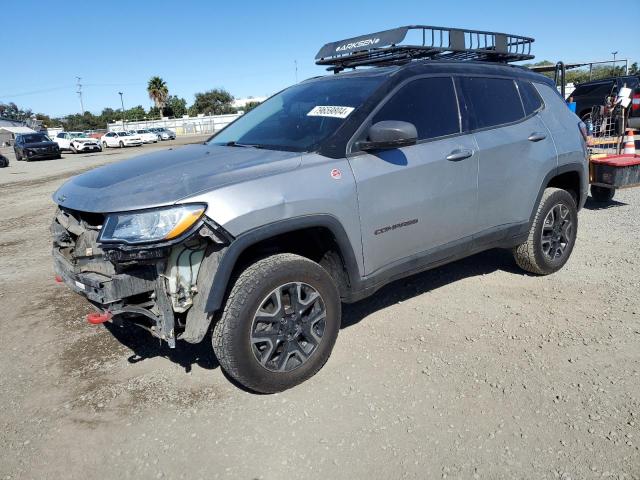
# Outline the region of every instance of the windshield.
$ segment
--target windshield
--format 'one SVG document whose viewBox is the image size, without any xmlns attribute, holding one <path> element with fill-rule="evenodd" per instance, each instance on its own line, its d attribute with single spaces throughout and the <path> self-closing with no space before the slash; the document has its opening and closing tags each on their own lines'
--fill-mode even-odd
<svg viewBox="0 0 640 480">
<path fill-rule="evenodd" d="M 49 137 L 43 134 L 30 134 L 28 135 L 23 135 L 22 138 L 23 143 L 33 143 L 46 142 L 51 141 Z"/>
<path fill-rule="evenodd" d="M 380 77 L 357 77 L 353 78 L 329 78 L 307 82 L 290 87 L 264 102 L 254 109 L 244 115 L 212 138 L 209 143 L 217 145 L 244 146 L 300 152 L 313 150 L 324 140 L 334 133 L 344 122 L 346 118 L 368 98 L 384 79 Z"/>
<path fill-rule="evenodd" d="M 131 134 L 127 132 L 117 132 L 118 136 L 130 136 Z"/>
<path fill-rule="evenodd" d="M 137 130 L 137 133 L 142 134 L 149 133 L 149 131 L 147 130 Z"/>
<path fill-rule="evenodd" d="M 72 132 L 70 133 L 69 134 L 70 138 L 84 138 L 87 136 L 83 133 L 79 132 Z"/>
</svg>

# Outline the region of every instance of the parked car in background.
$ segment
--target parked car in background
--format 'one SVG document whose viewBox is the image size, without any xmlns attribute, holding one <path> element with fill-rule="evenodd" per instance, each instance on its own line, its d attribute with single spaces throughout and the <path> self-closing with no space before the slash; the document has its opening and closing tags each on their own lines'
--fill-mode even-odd
<svg viewBox="0 0 640 480">
<path fill-rule="evenodd" d="M 140 137 L 143 143 L 155 143 L 161 140 L 159 135 L 147 129 L 140 129 L 136 130 L 130 131 L 131 135 L 136 135 Z"/>
<path fill-rule="evenodd" d="M 104 148 L 113 147 L 117 147 L 122 148 L 130 146 L 138 146 L 142 145 L 142 141 L 140 137 L 125 131 L 121 131 L 117 132 L 109 132 L 101 137 L 101 143 Z"/>
<path fill-rule="evenodd" d="M 640 129 L 640 75 L 633 75 L 629 76 L 613 77 L 595 80 L 579 84 L 570 96 L 576 104 L 576 114 L 584 121 L 590 118 L 593 106 L 603 105 L 607 96 L 616 95 L 619 90 L 625 86 L 632 89 L 632 102 L 631 109 L 629 113 L 628 126 L 635 129 Z"/>
<path fill-rule="evenodd" d="M 173 131 L 163 127 L 159 128 L 154 128 L 148 129 L 151 131 L 159 135 L 161 140 L 173 140 L 176 138 L 176 134 Z"/>
<path fill-rule="evenodd" d="M 102 150 L 99 140 L 92 138 L 81 132 L 59 132 L 52 140 L 57 143 L 61 151 L 72 151 L 73 153 L 86 152 L 98 152 Z"/>
<path fill-rule="evenodd" d="M 52 141 L 46 134 L 34 132 L 35 133 L 19 134 L 15 136 L 14 151 L 17 161 L 24 160 L 28 161 L 42 159 L 57 159 L 61 158 L 60 150 L 58 144 Z"/>
<path fill-rule="evenodd" d="M 100 140 L 103 134 L 107 133 L 107 130 L 85 130 L 83 133 L 88 137 L 93 138 L 97 140 Z"/>
</svg>

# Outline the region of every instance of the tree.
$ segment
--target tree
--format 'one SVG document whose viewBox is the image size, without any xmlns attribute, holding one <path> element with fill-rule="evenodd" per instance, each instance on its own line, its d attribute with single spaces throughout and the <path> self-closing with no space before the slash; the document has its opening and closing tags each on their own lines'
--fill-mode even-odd
<svg viewBox="0 0 640 480">
<path fill-rule="evenodd" d="M 639 70 L 638 62 L 633 62 L 629 68 L 629 74 L 636 74 L 640 73 L 640 68 Z"/>
<path fill-rule="evenodd" d="M 161 77 L 155 76 L 150 79 L 148 83 L 147 90 L 149 97 L 154 103 L 159 110 L 162 116 L 163 109 L 166 103 L 168 96 L 168 88 L 165 81 Z"/>
<path fill-rule="evenodd" d="M 19 107 L 13 102 L 9 102 L 8 104 L 0 104 L 0 116 L 11 119 L 19 121 L 24 121 L 32 117 L 33 113 L 29 108 L 24 110 Z"/>
<path fill-rule="evenodd" d="M 189 110 L 190 114 L 201 114 L 218 115 L 230 113 L 235 113 L 235 108 L 231 105 L 234 99 L 234 97 L 227 91 L 223 89 L 213 89 L 202 93 L 196 93 L 194 103 Z"/>
<path fill-rule="evenodd" d="M 35 115 L 36 119 L 37 120 L 41 121 L 44 127 L 49 128 L 57 127 L 62 126 L 60 119 L 52 118 L 45 114 L 39 113 Z"/>
<path fill-rule="evenodd" d="M 130 121 L 142 120 L 146 116 L 146 112 L 142 105 L 137 106 L 129 109 L 125 111 L 125 120 Z"/>
<path fill-rule="evenodd" d="M 187 103 L 185 99 L 177 96 L 170 95 L 167 99 L 164 111 L 167 116 L 176 118 L 180 118 L 187 113 Z"/>
<path fill-rule="evenodd" d="M 245 106 L 239 109 L 242 110 L 246 113 L 250 111 L 259 105 L 260 105 L 261 102 L 255 101 L 250 101 L 243 105 Z"/>
</svg>

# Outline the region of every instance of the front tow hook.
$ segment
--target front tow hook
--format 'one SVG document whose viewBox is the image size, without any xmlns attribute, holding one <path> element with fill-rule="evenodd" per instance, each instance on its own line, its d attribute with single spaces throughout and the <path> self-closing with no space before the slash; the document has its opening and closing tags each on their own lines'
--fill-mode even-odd
<svg viewBox="0 0 640 480">
<path fill-rule="evenodd" d="M 86 319 L 88 323 L 94 325 L 98 325 L 106 322 L 110 320 L 113 316 L 112 312 L 107 311 L 105 312 L 94 312 L 87 315 Z"/>
</svg>

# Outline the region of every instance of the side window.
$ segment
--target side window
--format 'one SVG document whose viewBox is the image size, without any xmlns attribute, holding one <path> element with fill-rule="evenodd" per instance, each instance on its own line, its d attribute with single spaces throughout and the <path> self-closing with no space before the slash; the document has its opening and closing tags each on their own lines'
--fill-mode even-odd
<svg viewBox="0 0 640 480">
<path fill-rule="evenodd" d="M 542 108 L 543 102 L 540 96 L 535 88 L 530 81 L 523 81 L 519 80 L 518 83 L 518 87 L 524 108 L 525 112 L 525 116 L 528 116 Z"/>
<path fill-rule="evenodd" d="M 453 81 L 451 77 L 435 77 L 415 80 L 402 87 L 374 116 L 372 123 L 387 120 L 405 121 L 414 124 L 417 130 L 419 140 L 434 138 L 460 132 L 459 115 Z"/>
<path fill-rule="evenodd" d="M 466 99 L 472 112 L 472 128 L 477 129 L 491 127 L 513 122 L 522 119 L 524 115 L 523 105 L 513 80 L 509 79 L 473 77 L 461 77 L 460 82 Z"/>
<path fill-rule="evenodd" d="M 63 133 L 58 133 L 57 136 L 57 138 L 64 138 L 65 134 Z"/>
</svg>

